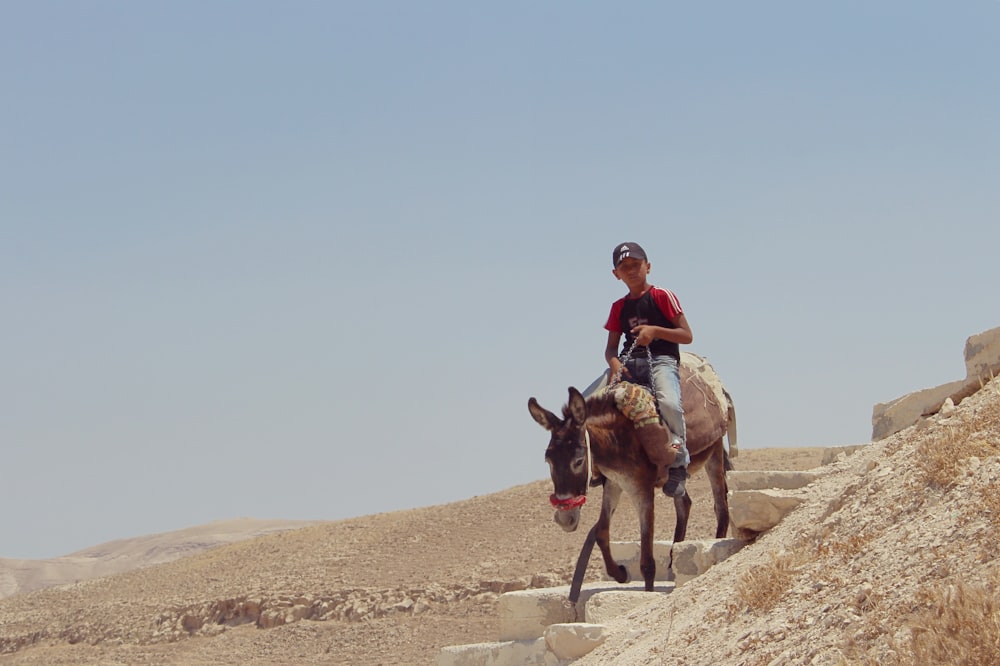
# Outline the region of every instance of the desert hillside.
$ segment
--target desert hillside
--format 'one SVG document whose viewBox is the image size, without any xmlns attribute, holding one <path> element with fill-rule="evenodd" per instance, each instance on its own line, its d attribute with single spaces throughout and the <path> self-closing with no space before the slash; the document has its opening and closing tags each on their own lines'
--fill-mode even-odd
<svg viewBox="0 0 1000 666">
<path fill-rule="evenodd" d="M 548 481 L 540 481 L 451 504 L 324 523 L 232 543 L 165 564 L 0 599 L 0 664 L 433 664 L 442 645 L 496 640 L 496 601 L 502 591 L 568 582 L 584 533 L 566 534 L 551 521 Z M 607 643 L 578 664 L 754 664 L 923 663 L 988 663 L 976 655 L 1000 651 L 996 597 L 1000 527 L 1000 506 L 993 492 L 1000 477 L 1000 381 L 993 382 L 954 409 L 822 466 L 827 473 L 810 489 L 810 500 L 749 547 L 668 596 L 651 595 L 651 602 L 615 627 Z M 744 449 L 734 462 L 739 469 L 811 469 L 830 454 L 823 449 Z M 715 528 L 707 480 L 701 473 L 689 485 L 694 504 L 689 539 L 710 538 Z M 637 538 L 634 512 L 624 504 L 615 521 L 615 539 Z M 673 524 L 672 506 L 661 496 L 657 506 L 657 537 L 669 538 Z M 584 523 L 596 520 L 596 503 L 584 507 Z M 602 576 L 596 556 L 587 578 Z"/>
<path fill-rule="evenodd" d="M 123 539 L 98 545 L 60 557 L 40 560 L 10 559 L 0 558 L 0 598 L 99 577 L 103 577 L 171 561 L 222 545 L 281 531 L 303 527 L 316 521 L 264 520 L 242 518 L 229 520 L 222 520 L 182 530 Z"/>
</svg>

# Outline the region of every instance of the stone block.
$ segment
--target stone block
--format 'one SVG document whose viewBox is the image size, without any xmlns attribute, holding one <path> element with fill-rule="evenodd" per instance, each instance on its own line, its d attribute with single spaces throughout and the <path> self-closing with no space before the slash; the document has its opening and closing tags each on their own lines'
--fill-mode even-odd
<svg viewBox="0 0 1000 666">
<path fill-rule="evenodd" d="M 983 380 L 985 382 L 1000 374 L 1000 327 L 969 337 L 966 342 L 964 353 L 967 379 Z"/>
<path fill-rule="evenodd" d="M 592 651 L 603 643 L 607 636 L 607 629 L 602 624 L 582 623 L 552 624 L 545 632 L 545 642 L 549 650 L 560 660 L 571 660 L 581 658 Z"/>
<path fill-rule="evenodd" d="M 600 592 L 617 591 L 644 592 L 644 583 L 640 581 L 623 584 L 610 581 L 583 584 L 576 607 L 569 602 L 570 586 L 509 592 L 500 596 L 498 601 L 499 627 L 499 641 L 530 640 L 543 636 L 548 625 L 582 621 L 586 616 L 586 606 L 592 596 Z M 661 584 L 655 587 L 655 591 L 666 592 L 673 589 L 672 585 Z"/>
<path fill-rule="evenodd" d="M 961 393 L 965 385 L 965 381 L 956 381 L 947 384 L 910 393 L 887 403 L 879 403 L 874 406 L 872 420 L 872 440 L 882 439 L 913 425 L 926 416 L 936 413 L 945 400 L 955 394 Z"/>
<path fill-rule="evenodd" d="M 613 558 L 626 569 L 632 582 L 644 580 L 639 567 L 640 551 L 640 543 L 635 541 L 611 542 L 610 546 Z M 672 541 L 653 541 L 653 555 L 656 566 L 654 581 L 669 581 L 673 580 L 670 564 Z M 605 580 L 612 580 L 607 575 L 602 569 L 602 574 Z"/>
<path fill-rule="evenodd" d="M 823 457 L 821 463 L 823 465 L 827 465 L 837 461 L 841 455 L 849 456 L 869 445 L 867 444 L 863 444 L 859 445 L 851 445 L 845 446 L 829 447 L 824 450 Z"/>
<path fill-rule="evenodd" d="M 731 491 L 729 498 L 729 504 L 731 524 L 737 531 L 746 530 L 757 533 L 763 532 L 778 524 L 782 518 L 804 501 L 803 497 L 791 491 L 762 490 Z"/>
<path fill-rule="evenodd" d="M 545 638 L 538 638 L 533 640 L 517 641 L 509 641 L 451 646 L 442 648 L 438 655 L 437 666 L 528 666 L 558 666 L 559 660 L 552 652 L 548 651 Z"/>
<path fill-rule="evenodd" d="M 808 471 L 752 471 L 730 471 L 726 473 L 727 485 L 731 491 L 776 489 L 789 490 L 801 488 L 811 483 L 821 476 L 821 473 Z"/>
<path fill-rule="evenodd" d="M 689 581 L 695 577 L 704 573 L 713 566 L 723 561 L 746 546 L 747 542 L 737 539 L 711 539 L 687 541 L 676 544 L 673 550 L 673 570 L 675 577 L 675 583 L 678 587 Z"/>
<path fill-rule="evenodd" d="M 644 590 L 613 590 L 596 593 L 587 600 L 584 611 L 584 618 L 587 623 L 603 624 L 636 608 L 650 602 L 656 596 Z M 672 592 L 675 586 L 672 582 L 654 586 L 654 593 L 665 594 Z"/>
<path fill-rule="evenodd" d="M 872 420 L 872 440 L 885 438 L 915 424 L 923 418 L 937 413 L 949 397 L 956 406 L 965 398 L 979 390 L 982 385 L 1000 373 L 1000 328 L 995 328 L 967 338 L 964 351 L 966 379 L 911 393 L 886 403 L 879 403 L 874 406 Z"/>
<path fill-rule="evenodd" d="M 546 628 L 552 624 L 573 622 L 577 620 L 575 607 L 568 601 L 569 585 L 552 588 L 534 589 L 504 593 L 499 597 L 498 608 L 500 623 L 499 639 L 503 641 L 518 640 L 530 640 L 542 637 Z"/>
</svg>

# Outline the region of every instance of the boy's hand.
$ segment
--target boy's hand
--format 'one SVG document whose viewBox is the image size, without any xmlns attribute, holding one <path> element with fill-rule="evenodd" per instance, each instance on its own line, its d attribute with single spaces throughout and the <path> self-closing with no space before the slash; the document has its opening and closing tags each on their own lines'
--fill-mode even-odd
<svg viewBox="0 0 1000 666">
<path fill-rule="evenodd" d="M 621 370 L 621 379 L 629 378 L 630 374 L 627 368 L 624 367 L 620 360 L 616 357 L 609 360 L 609 369 L 610 367 L 609 382 L 618 374 L 620 368 Z"/>
<path fill-rule="evenodd" d="M 648 346 L 651 342 L 655 340 L 655 327 L 650 325 L 640 325 L 631 329 L 631 333 L 636 336 L 636 341 L 639 346 Z"/>
</svg>

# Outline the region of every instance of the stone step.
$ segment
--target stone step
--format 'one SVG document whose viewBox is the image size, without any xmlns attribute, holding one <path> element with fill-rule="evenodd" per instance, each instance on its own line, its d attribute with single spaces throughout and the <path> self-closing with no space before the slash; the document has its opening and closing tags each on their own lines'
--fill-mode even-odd
<svg viewBox="0 0 1000 666">
<path fill-rule="evenodd" d="M 776 525 L 789 513 L 805 501 L 807 494 L 804 490 L 742 490 L 730 492 L 729 501 L 730 524 L 736 535 L 743 540 L 753 540 L 757 535 L 770 529 Z"/>
<path fill-rule="evenodd" d="M 437 666 L 552 666 L 558 663 L 558 659 L 548 650 L 545 638 L 537 638 L 532 640 L 516 641 L 506 641 L 450 646 L 442 648 L 438 655 Z"/>
<path fill-rule="evenodd" d="M 759 490 L 771 489 L 786 490 L 792 490 L 804 487 L 821 477 L 823 473 L 810 471 L 752 471 L 732 470 L 726 473 L 727 484 L 730 491 Z"/>
<path fill-rule="evenodd" d="M 575 607 L 569 601 L 570 586 L 515 591 L 502 594 L 498 600 L 499 624 L 499 641 L 525 641 L 543 637 L 549 625 L 579 622 L 597 622 L 608 617 L 610 613 L 617 614 L 648 601 L 651 593 L 644 590 L 644 583 L 640 581 L 623 584 L 610 581 L 586 583 L 581 587 L 579 599 Z M 660 582 L 654 586 L 653 593 L 669 593 L 675 588 L 672 582 Z"/>
<path fill-rule="evenodd" d="M 547 627 L 544 637 L 531 640 L 495 642 L 444 647 L 438 655 L 437 666 L 556 666 L 584 656 L 603 643 L 607 636 L 607 628 L 601 624 L 579 622 L 554 624 Z"/>
<path fill-rule="evenodd" d="M 644 582 L 621 584 L 609 581 L 583 584 L 576 607 L 569 603 L 570 586 L 516 591 L 502 594 L 499 601 L 500 638 L 495 642 L 449 646 L 441 649 L 437 662 L 438 666 L 555 666 L 583 656 L 602 644 L 606 636 L 605 623 L 616 617 L 650 601 L 653 595 L 670 593 L 674 588 L 674 584 L 666 581 L 656 585 L 652 593 L 644 591 Z"/>
<path fill-rule="evenodd" d="M 778 524 L 785 516 L 805 500 L 808 493 L 805 488 L 825 473 L 815 471 L 728 471 L 727 484 L 730 490 L 729 499 L 730 522 L 734 534 L 741 539 L 749 541 Z"/>
<path fill-rule="evenodd" d="M 711 539 L 686 541 L 676 544 L 673 550 L 674 559 L 673 563 L 674 581 L 676 586 L 681 586 L 692 579 L 704 573 L 713 566 L 723 561 L 740 550 L 747 545 L 748 541 L 735 538 Z"/>
<path fill-rule="evenodd" d="M 558 659 L 562 661 L 577 659 L 584 656 L 595 649 L 603 643 L 607 637 L 607 629 L 603 624 L 593 623 L 567 623 L 551 625 L 546 631 L 545 640 L 548 650 Z M 604 595 L 595 596 L 595 599 Z"/>
<path fill-rule="evenodd" d="M 653 554 L 656 565 L 655 581 L 674 581 L 677 587 L 705 572 L 712 566 L 724 560 L 745 546 L 747 542 L 737 539 L 705 539 L 680 542 L 675 548 L 672 541 L 653 541 Z M 643 581 L 639 567 L 640 547 L 639 542 L 611 542 L 612 557 L 626 568 L 632 581 Z M 671 563 L 671 550 L 673 546 L 673 560 Z"/>
<path fill-rule="evenodd" d="M 643 577 L 639 568 L 640 548 L 639 542 L 629 541 L 614 541 L 610 544 L 612 555 L 617 562 L 626 568 L 630 581 L 643 581 Z M 671 549 L 673 545 L 672 541 L 653 541 L 653 555 L 656 566 L 655 581 L 674 581 L 674 575 L 671 565 Z M 603 580 L 611 580 L 601 565 L 602 576 Z M 599 549 L 595 548 L 593 558 L 600 559 Z"/>
</svg>

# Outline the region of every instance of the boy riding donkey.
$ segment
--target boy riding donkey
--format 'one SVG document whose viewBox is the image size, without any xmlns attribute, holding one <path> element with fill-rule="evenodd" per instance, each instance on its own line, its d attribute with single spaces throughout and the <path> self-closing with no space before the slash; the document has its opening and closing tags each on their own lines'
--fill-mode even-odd
<svg viewBox="0 0 1000 666">
<path fill-rule="evenodd" d="M 604 357 L 610 369 L 583 392 L 588 396 L 607 386 L 614 393 L 619 408 L 636 423 L 636 435 L 647 456 L 658 468 L 657 484 L 663 482 L 663 492 L 670 497 L 683 497 L 690 458 L 686 445 L 686 427 L 681 401 L 679 344 L 691 344 L 693 335 L 676 295 L 668 290 L 650 285 L 647 280 L 651 267 L 644 249 L 637 243 L 627 242 L 616 246 L 613 252 L 613 274 L 629 288 L 628 294 L 613 303 L 605 328 L 609 333 Z M 621 377 L 635 384 L 652 386 L 656 398 L 655 405 L 649 394 L 629 384 L 617 383 Z M 656 405 L 670 432 L 661 425 L 656 412 Z M 617 347 L 624 334 L 620 355 Z"/>
</svg>

